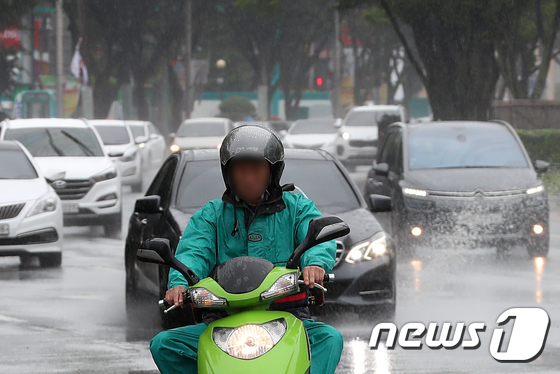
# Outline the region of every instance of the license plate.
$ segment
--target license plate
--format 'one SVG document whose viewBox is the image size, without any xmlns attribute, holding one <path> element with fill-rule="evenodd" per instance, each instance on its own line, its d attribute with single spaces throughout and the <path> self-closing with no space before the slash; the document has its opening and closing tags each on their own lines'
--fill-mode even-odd
<svg viewBox="0 0 560 374">
<path fill-rule="evenodd" d="M 504 221 L 501 213 L 479 213 L 481 214 L 476 214 L 462 215 L 457 218 L 457 223 L 461 225 L 465 225 L 469 227 L 478 226 L 489 226 L 493 224 L 500 224 Z"/>
<path fill-rule="evenodd" d="M 64 204 L 62 205 L 63 211 L 63 213 L 78 213 L 79 211 L 79 205 L 77 204 Z"/>
<path fill-rule="evenodd" d="M 9 234 L 9 225 L 7 224 L 0 224 L 0 236 L 8 236 Z"/>
</svg>

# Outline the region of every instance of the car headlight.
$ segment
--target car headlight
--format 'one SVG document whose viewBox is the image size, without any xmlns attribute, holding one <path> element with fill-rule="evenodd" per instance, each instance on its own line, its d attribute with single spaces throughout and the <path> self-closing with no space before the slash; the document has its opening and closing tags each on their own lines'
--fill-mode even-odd
<svg viewBox="0 0 560 374">
<path fill-rule="evenodd" d="M 428 195 L 427 191 L 418 189 L 408 188 L 403 188 L 403 194 L 410 196 L 421 197 L 425 197 Z"/>
<path fill-rule="evenodd" d="M 43 213 L 55 211 L 57 206 L 57 198 L 54 194 L 49 191 L 38 199 L 34 204 L 30 210 L 26 217 L 31 217 Z"/>
<path fill-rule="evenodd" d="M 123 162 L 129 162 L 135 160 L 137 155 L 137 149 L 133 148 L 135 149 L 130 149 L 126 151 L 123 155 L 124 156 L 119 157 L 119 160 Z"/>
<path fill-rule="evenodd" d="M 538 185 L 540 186 L 537 186 L 527 189 L 526 192 L 528 195 L 531 195 L 544 191 L 544 186 L 542 185 Z"/>
<path fill-rule="evenodd" d="M 180 146 L 176 144 L 174 144 L 170 146 L 171 153 L 172 152 L 178 152 L 180 150 Z"/>
<path fill-rule="evenodd" d="M 197 287 L 189 289 L 192 302 L 195 307 L 204 308 L 220 306 L 227 306 L 228 304 L 226 299 L 217 296 L 207 289 L 202 287 Z"/>
<path fill-rule="evenodd" d="M 270 288 L 265 291 L 261 293 L 260 297 L 262 301 L 268 300 L 290 293 L 297 291 L 298 287 L 298 282 L 297 284 L 298 276 L 298 272 L 290 272 L 292 273 L 285 274 L 278 278 L 274 284 Z"/>
<path fill-rule="evenodd" d="M 137 147 L 141 148 L 144 148 L 146 144 L 145 143 L 141 143 L 137 145 L 139 146 Z"/>
<path fill-rule="evenodd" d="M 117 177 L 117 173 L 116 169 L 113 167 L 95 175 L 91 178 L 94 182 L 95 183 L 107 180 L 113 179 Z"/>
<path fill-rule="evenodd" d="M 344 140 L 348 140 L 350 137 L 350 133 L 346 132 L 345 132 L 341 134 L 341 136 Z"/>
<path fill-rule="evenodd" d="M 375 258 L 380 257 L 386 254 L 388 250 L 388 245 L 386 236 L 384 232 L 382 232 L 375 235 L 369 240 L 359 243 L 353 246 L 345 258 L 346 262 L 353 264 L 354 263 L 367 260 L 371 260 Z"/>
<path fill-rule="evenodd" d="M 218 327 L 214 328 L 212 334 L 213 339 L 217 346 L 223 351 L 233 357 L 247 360 L 256 358 L 266 353 L 276 345 L 284 335 L 287 329 L 287 324 L 285 318 L 281 318 L 262 324 L 248 324 L 236 328 Z"/>
</svg>

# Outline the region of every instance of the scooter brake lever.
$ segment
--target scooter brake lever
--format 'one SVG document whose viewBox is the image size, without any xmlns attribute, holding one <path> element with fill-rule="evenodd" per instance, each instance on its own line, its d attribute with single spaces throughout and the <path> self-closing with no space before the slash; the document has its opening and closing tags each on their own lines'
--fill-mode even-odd
<svg viewBox="0 0 560 374">
<path fill-rule="evenodd" d="M 314 283 L 314 286 L 324 291 L 325 292 L 327 292 L 327 289 L 323 286 L 317 283 Z M 298 280 L 298 284 L 305 285 L 305 281 L 303 280 Z"/>
</svg>

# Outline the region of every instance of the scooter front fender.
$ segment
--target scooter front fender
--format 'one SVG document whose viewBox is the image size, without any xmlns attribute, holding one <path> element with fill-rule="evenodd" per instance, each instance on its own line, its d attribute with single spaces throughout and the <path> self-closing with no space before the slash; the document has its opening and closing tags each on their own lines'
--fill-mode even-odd
<svg viewBox="0 0 560 374">
<path fill-rule="evenodd" d="M 306 331 L 302 322 L 290 313 L 278 311 L 246 311 L 212 322 L 200 337 L 198 349 L 198 373 L 203 374 L 245 374 L 249 373 L 286 374 L 303 374 L 309 372 L 310 364 L 310 356 L 309 345 Z M 273 348 L 264 354 L 253 359 L 242 359 L 231 356 L 216 345 L 213 339 L 213 330 L 218 327 L 235 328 L 249 324 L 258 325 L 284 317 L 287 327 L 286 332 Z"/>
</svg>

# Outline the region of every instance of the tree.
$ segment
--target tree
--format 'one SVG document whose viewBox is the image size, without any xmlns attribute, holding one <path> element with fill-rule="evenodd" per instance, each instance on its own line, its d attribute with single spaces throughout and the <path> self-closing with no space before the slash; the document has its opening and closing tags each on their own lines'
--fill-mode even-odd
<svg viewBox="0 0 560 374">
<path fill-rule="evenodd" d="M 77 1 L 67 0 L 65 4 L 65 9 L 71 20 L 70 29 L 76 42 L 79 37 L 83 37 L 82 54 L 90 72 L 93 86 L 96 118 L 105 118 L 113 101 L 117 99 L 118 92 L 122 85 L 130 83 L 131 76 L 134 80 L 133 101 L 136 107 L 138 119 L 148 119 L 149 115 L 145 92 L 146 83 L 172 59 L 177 55 L 177 50 L 184 37 L 184 0 L 157 0 L 146 2 L 140 2 L 132 0 L 122 0 L 117 2 L 110 0 L 83 0 Z"/>
<path fill-rule="evenodd" d="M 401 86 L 404 94 L 403 102 L 406 106 L 411 96 L 421 89 L 421 82 L 410 62 L 403 50 L 402 43 L 394 32 L 392 27 L 384 11 L 377 7 L 366 7 L 360 6 L 343 12 L 343 26 L 347 27 L 352 47 L 354 62 L 354 105 L 362 105 L 368 98 L 366 93 L 383 84 L 387 86 L 387 101 L 390 105 L 396 103 L 394 96 Z M 408 28 L 402 32 L 410 33 Z M 377 102 L 380 98 L 374 98 Z"/>
<path fill-rule="evenodd" d="M 528 98 L 539 99 L 543 94 L 551 60 L 560 53 L 559 49 L 554 52 L 554 42 L 560 26 L 560 0 L 538 0 L 534 1 L 523 1 L 515 2 L 515 17 L 505 19 L 505 27 L 502 40 L 497 43 L 498 58 L 497 59 L 504 82 L 504 87 L 508 88 L 510 95 L 517 99 L 523 99 Z M 534 78 L 533 84 L 529 81 Z"/>
<path fill-rule="evenodd" d="M 502 36 L 505 28 L 504 22 L 515 17 L 515 1 L 499 0 L 484 2 L 461 0 L 436 0 L 428 2 L 419 0 L 341 0 L 341 7 L 354 7 L 360 4 L 378 4 L 385 11 L 411 62 L 427 90 L 435 119 L 447 119 L 484 120 L 489 117 L 496 84 L 500 73 L 495 54 L 496 44 Z M 403 33 L 403 23 L 411 28 L 416 54 L 410 40 Z"/>
</svg>

